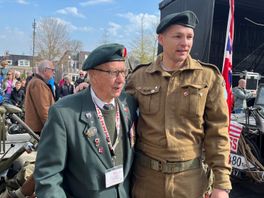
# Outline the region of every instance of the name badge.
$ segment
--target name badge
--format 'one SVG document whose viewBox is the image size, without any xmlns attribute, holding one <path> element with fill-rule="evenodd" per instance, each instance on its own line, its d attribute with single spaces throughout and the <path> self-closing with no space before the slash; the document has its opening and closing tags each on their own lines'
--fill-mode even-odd
<svg viewBox="0 0 264 198">
<path fill-rule="evenodd" d="M 106 188 L 116 185 L 123 182 L 124 181 L 123 166 L 124 165 L 120 165 L 116 166 L 110 169 L 106 170 L 105 176 L 105 180 Z"/>
</svg>

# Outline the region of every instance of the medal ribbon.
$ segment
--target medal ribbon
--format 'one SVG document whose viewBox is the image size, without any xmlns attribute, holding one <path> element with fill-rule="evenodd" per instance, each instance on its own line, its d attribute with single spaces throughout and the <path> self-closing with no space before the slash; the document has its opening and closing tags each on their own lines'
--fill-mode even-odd
<svg viewBox="0 0 264 198">
<path fill-rule="evenodd" d="M 95 105 L 98 117 L 104 132 L 108 146 L 112 156 L 116 156 L 115 155 L 114 151 L 119 142 L 120 128 L 120 116 L 119 107 L 117 103 L 116 106 L 116 113 L 115 120 L 117 135 L 114 145 L 112 145 L 112 144 L 109 133 L 104 120 L 103 115 L 100 109 L 97 105 Z"/>
</svg>

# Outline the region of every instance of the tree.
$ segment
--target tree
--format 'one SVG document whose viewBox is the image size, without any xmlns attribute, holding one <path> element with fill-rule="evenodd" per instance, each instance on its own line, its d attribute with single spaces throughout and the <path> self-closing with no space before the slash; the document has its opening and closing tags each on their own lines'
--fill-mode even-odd
<svg viewBox="0 0 264 198">
<path fill-rule="evenodd" d="M 82 48 L 82 44 L 80 41 L 74 40 L 70 40 L 68 27 L 66 23 L 64 23 L 58 19 L 54 18 L 43 18 L 38 24 L 37 29 L 35 46 L 37 54 L 41 59 L 58 60 L 63 54 L 66 50 L 72 50 L 74 51 L 79 50 Z"/>
<path fill-rule="evenodd" d="M 153 21 L 152 28 L 147 30 L 145 27 L 144 22 L 145 18 L 143 14 L 141 17 L 140 32 L 139 37 L 135 38 L 133 43 L 131 45 L 131 49 L 132 49 L 130 53 L 131 53 L 132 59 L 138 60 L 140 64 L 148 63 L 154 61 L 155 57 L 157 53 L 157 40 L 155 31 L 155 27 L 157 26 L 158 21 Z"/>
<path fill-rule="evenodd" d="M 81 41 L 77 40 L 72 40 L 67 43 L 67 47 L 66 48 L 71 51 L 74 52 L 78 52 L 82 50 L 83 48 L 83 43 Z"/>
</svg>

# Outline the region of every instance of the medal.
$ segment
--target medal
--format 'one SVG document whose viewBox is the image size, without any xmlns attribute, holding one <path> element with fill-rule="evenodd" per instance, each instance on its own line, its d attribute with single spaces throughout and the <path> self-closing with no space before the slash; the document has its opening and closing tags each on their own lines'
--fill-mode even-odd
<svg viewBox="0 0 264 198">
<path fill-rule="evenodd" d="M 99 147 L 98 150 L 98 151 L 101 155 L 104 151 L 104 148 L 103 147 Z"/>
<path fill-rule="evenodd" d="M 89 138 L 90 138 L 96 135 L 97 131 L 97 128 L 95 127 L 90 127 L 85 133 L 85 135 Z"/>
<path fill-rule="evenodd" d="M 87 113 L 85 114 L 87 119 L 91 119 L 92 117 L 91 113 Z"/>
<path fill-rule="evenodd" d="M 95 138 L 94 142 L 95 140 L 95 146 L 98 147 L 99 147 L 100 141 L 100 139 L 99 138 Z"/>
</svg>

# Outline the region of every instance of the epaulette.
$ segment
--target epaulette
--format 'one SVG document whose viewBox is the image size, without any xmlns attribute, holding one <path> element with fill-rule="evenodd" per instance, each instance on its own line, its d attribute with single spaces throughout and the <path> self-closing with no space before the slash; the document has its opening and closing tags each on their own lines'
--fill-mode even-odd
<svg viewBox="0 0 264 198">
<path fill-rule="evenodd" d="M 203 62 L 199 60 L 197 60 L 202 66 L 206 66 L 212 68 L 217 71 L 217 72 L 221 74 L 220 70 L 219 69 L 216 65 L 208 63 Z"/>
<path fill-rule="evenodd" d="M 142 64 L 137 65 L 132 71 L 132 73 L 139 69 L 140 68 L 147 66 L 148 66 L 153 63 L 151 61 L 150 63 Z"/>
</svg>

